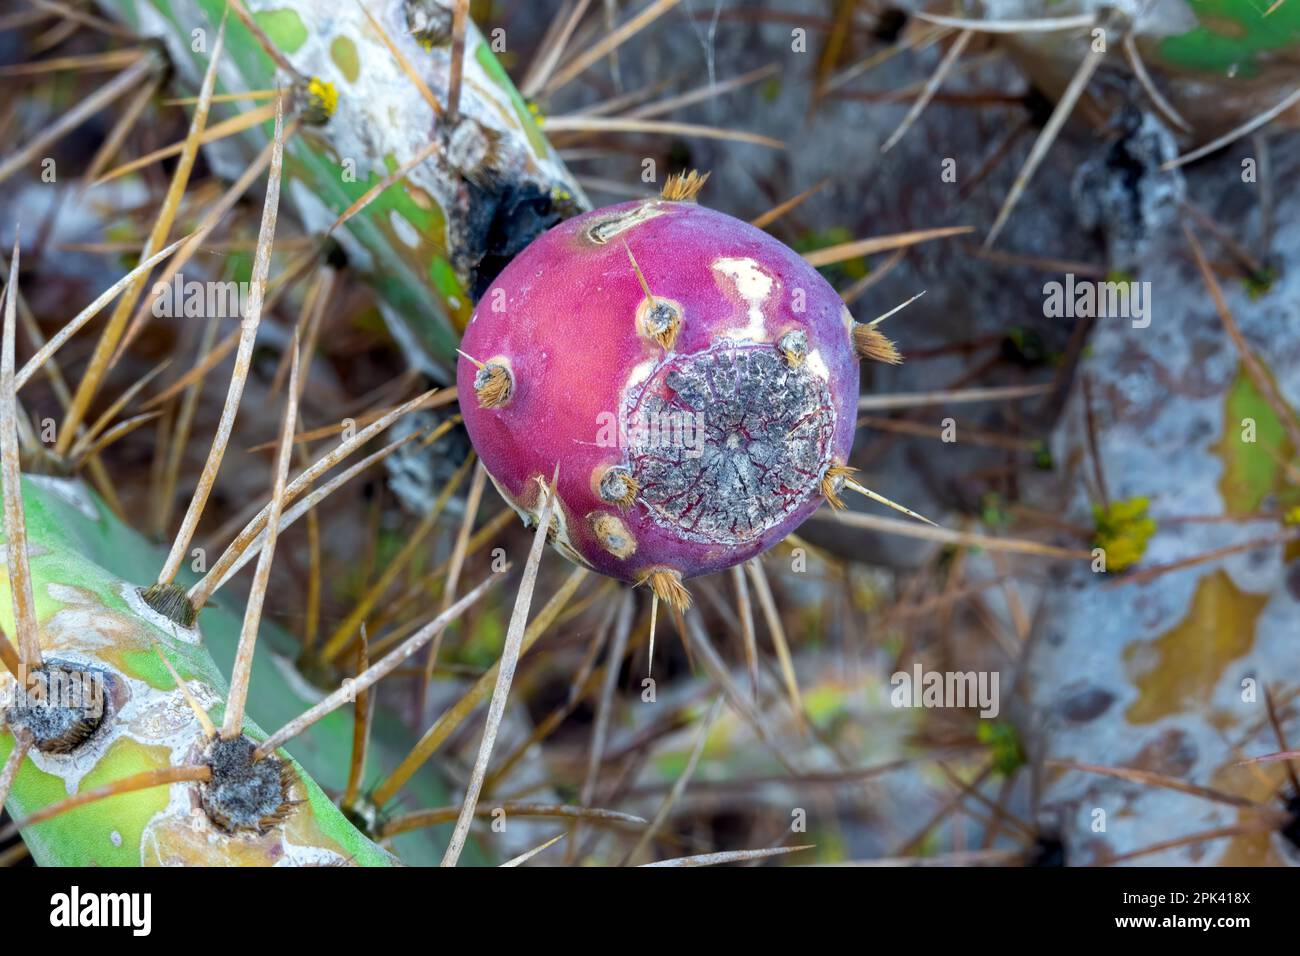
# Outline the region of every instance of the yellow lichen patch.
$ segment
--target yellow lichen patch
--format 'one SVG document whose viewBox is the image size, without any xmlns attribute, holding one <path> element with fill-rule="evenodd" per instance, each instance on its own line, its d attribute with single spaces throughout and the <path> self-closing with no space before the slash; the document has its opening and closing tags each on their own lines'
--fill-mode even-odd
<svg viewBox="0 0 1300 956">
<path fill-rule="evenodd" d="M 1231 839 L 1217 861 L 1205 861 L 1211 865 L 1232 867 L 1245 866 L 1285 866 L 1285 862 L 1278 853 L 1274 844 L 1273 833 L 1269 829 L 1242 834 Z M 1243 808 L 1238 810 L 1236 824 L 1244 826 L 1258 824 L 1258 814 Z"/>
<path fill-rule="evenodd" d="M 313 76 L 308 82 L 307 93 L 307 102 L 304 108 L 304 121 L 312 125 L 323 125 L 333 116 L 337 108 L 339 99 L 338 91 L 334 84 Z"/>
<path fill-rule="evenodd" d="M 698 195 L 711 175 L 709 172 L 701 173 L 696 170 L 690 170 L 689 172 L 670 175 L 666 181 L 661 191 L 662 198 L 668 201 L 693 202 L 697 200 Z"/>
<path fill-rule="evenodd" d="M 1123 658 L 1138 695 L 1126 712 L 1126 719 L 1132 724 L 1146 724 L 1184 711 L 1204 711 L 1216 686 L 1228 664 L 1246 654 L 1254 644 L 1257 619 L 1268 601 L 1268 595 L 1248 593 L 1238 588 L 1222 568 L 1200 579 L 1185 616 L 1176 625 L 1151 641 L 1135 641 L 1124 647 Z"/>
<path fill-rule="evenodd" d="M 1149 500 L 1145 497 L 1137 497 L 1127 500 L 1111 502 L 1108 507 L 1094 506 L 1093 511 L 1095 529 L 1094 546 L 1100 548 L 1105 552 L 1106 570 L 1114 572 L 1122 571 L 1137 563 L 1144 554 L 1149 541 L 1157 529 L 1157 523 L 1147 515 Z"/>
</svg>

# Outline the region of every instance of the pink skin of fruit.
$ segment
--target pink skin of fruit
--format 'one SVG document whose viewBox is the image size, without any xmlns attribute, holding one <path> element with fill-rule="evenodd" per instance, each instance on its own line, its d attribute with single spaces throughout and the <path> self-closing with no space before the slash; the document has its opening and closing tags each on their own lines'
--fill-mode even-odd
<svg viewBox="0 0 1300 956">
<path fill-rule="evenodd" d="M 852 319 L 835 290 L 800 256 L 758 228 L 693 203 L 657 199 L 616 204 L 567 221 L 544 233 L 510 263 L 482 298 L 464 334 L 457 378 L 464 419 L 474 446 L 500 493 L 525 517 L 540 514 L 543 490 L 559 465 L 556 547 L 570 558 L 614 578 L 637 584 L 653 571 L 671 570 L 687 578 L 728 568 L 759 554 L 799 526 L 825 501 L 820 482 L 830 465 L 846 463 L 854 438 L 860 364 L 852 342 Z M 509 369 L 506 401 L 485 408 L 475 392 L 498 365 Z M 609 500 L 620 479 L 601 484 L 611 466 L 637 479 L 632 502 Z"/>
</svg>

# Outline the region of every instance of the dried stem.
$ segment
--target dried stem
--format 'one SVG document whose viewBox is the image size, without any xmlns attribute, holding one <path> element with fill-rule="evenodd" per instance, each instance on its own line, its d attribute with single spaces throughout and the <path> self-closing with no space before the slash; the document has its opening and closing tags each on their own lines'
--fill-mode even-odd
<svg viewBox="0 0 1300 956">
<path fill-rule="evenodd" d="M 804 722 L 804 709 L 793 662 L 783 624 L 765 572 L 758 557 L 746 562 L 746 568 L 753 583 L 758 601 L 777 653 L 783 679 L 796 722 L 802 730 Z"/>
<path fill-rule="evenodd" d="M 926 83 L 921 92 L 901 123 L 881 147 L 881 153 L 886 153 L 902 138 L 920 116 L 960 57 L 975 32 L 966 28 L 961 31 Z"/>
<path fill-rule="evenodd" d="M 804 254 L 803 258 L 811 265 L 818 268 L 865 256 L 902 248 L 937 239 L 974 232 L 973 226 L 957 226 L 919 230 L 853 241 L 832 246 Z"/>
<path fill-rule="evenodd" d="M 591 66 L 618 49 L 621 45 L 678 4 L 682 0 L 654 0 L 649 5 L 616 29 L 610 32 L 599 41 L 576 56 L 558 70 L 545 86 L 543 92 L 550 95 L 574 79 Z"/>
<path fill-rule="evenodd" d="M 605 663 L 601 687 L 601 693 L 596 706 L 596 718 L 593 724 L 585 779 L 580 794 L 580 802 L 584 805 L 590 805 L 594 798 L 599 769 L 602 762 L 613 708 L 613 700 L 618 678 L 626 652 L 632 625 L 633 600 L 630 592 L 624 592 L 619 603 L 613 639 Z"/>
<path fill-rule="evenodd" d="M 0 771 L 0 811 L 2 811 L 7 800 L 13 784 L 22 763 L 32 745 L 32 738 L 24 732 L 14 734 L 15 739 L 13 747 Z"/>
<path fill-rule="evenodd" d="M 1058 134 L 1084 92 L 1092 76 L 1105 54 L 1091 46 L 1036 140 L 1001 207 L 993 225 L 983 243 L 984 248 L 991 247 L 1017 204 L 1029 182 Z"/>
<path fill-rule="evenodd" d="M 692 750 L 685 767 L 662 802 L 650 824 L 641 834 L 637 842 L 625 856 L 621 865 L 625 866 L 649 845 L 651 841 L 667 819 L 673 807 L 681 797 L 694 773 L 707 742 L 709 732 L 720 713 L 724 698 L 720 693 L 715 699 L 699 730 Z"/>
<path fill-rule="evenodd" d="M 19 391 L 36 372 L 40 370 L 65 343 L 91 320 L 124 289 L 145 276 L 153 267 L 173 253 L 190 237 L 185 237 L 147 258 L 106 290 L 67 323 L 30 358 L 16 375 L 16 387 Z"/>
<path fill-rule="evenodd" d="M 743 566 L 738 564 L 730 570 L 736 595 L 737 607 L 743 646 L 754 698 L 757 699 L 759 680 L 756 634 L 752 604 Z"/>
<path fill-rule="evenodd" d="M 22 488 L 15 376 L 16 313 L 20 256 L 19 240 L 16 236 L 5 290 L 2 347 L 0 351 L 0 472 L 3 478 L 3 516 L 6 563 L 12 598 L 17 647 L 23 666 L 29 669 L 39 667 L 42 662 L 35 602 L 30 569 Z"/>
<path fill-rule="evenodd" d="M 467 693 L 439 717 L 400 764 L 372 793 L 376 805 L 384 806 L 427 760 L 488 696 L 494 685 L 500 665 L 499 661 L 484 673 Z M 529 626 L 524 635 L 520 653 L 525 653 L 537 641 L 563 609 L 578 587 L 590 572 L 581 567 L 575 567 L 560 587 Z"/>
<path fill-rule="evenodd" d="M 517 867 L 531 859 L 561 840 L 567 835 L 565 832 L 564 831 L 542 844 L 523 853 L 501 864 L 501 868 Z"/>
<path fill-rule="evenodd" d="M 76 794 L 46 806 L 25 818 L 0 830 L 0 842 L 10 839 L 20 831 L 37 825 L 76 808 L 116 796 L 175 783 L 208 781 L 211 776 L 211 769 L 205 765 L 187 765 L 176 767 L 165 767 L 135 774 L 100 787 L 81 791 Z"/>
<path fill-rule="evenodd" d="M 57 121 L 34 137 L 15 154 L 0 163 L 0 183 L 4 181 L 35 158 L 44 155 L 49 146 L 121 96 L 137 88 L 142 80 L 158 68 L 158 58 L 150 53 L 141 56 L 129 67 L 107 84 L 63 114 Z"/>
<path fill-rule="evenodd" d="M 457 470 L 445 485 L 429 511 L 379 577 L 366 591 L 343 622 L 339 625 L 323 645 L 320 656 L 323 661 L 331 661 L 348 646 L 350 640 L 363 621 L 405 568 L 421 544 L 433 529 L 449 501 L 474 463 L 472 454 Z"/>
<path fill-rule="evenodd" d="M 356 432 L 350 439 L 341 443 L 296 477 L 286 489 L 286 503 L 293 502 L 308 489 L 318 478 L 376 435 L 404 416 L 423 407 L 436 390 L 431 390 L 397 407 Z M 201 606 L 228 577 L 233 568 L 246 550 L 266 528 L 269 511 L 269 504 L 246 524 L 236 538 L 202 579 L 190 589 L 190 600 L 196 606 Z"/>
<path fill-rule="evenodd" d="M 218 427 L 198 483 L 175 540 L 158 579 L 158 584 L 170 584 L 179 570 L 216 479 L 231 433 L 251 364 L 254 345 L 260 321 L 278 213 L 284 144 L 283 101 L 281 97 L 276 104 L 275 147 L 273 152 L 245 315 L 241 319 L 240 337 L 234 367 Z"/>
<path fill-rule="evenodd" d="M 268 755 L 338 708 L 359 698 L 361 694 L 398 668 L 451 623 L 461 617 L 464 612 L 504 578 L 504 573 L 494 572 L 459 600 L 398 647 L 354 679 L 349 679 L 339 688 L 281 728 L 260 744 L 255 752 L 255 758 L 259 759 Z"/>
<path fill-rule="evenodd" d="M 857 512 L 834 512 L 820 511 L 817 516 L 828 516 L 843 524 L 870 530 L 901 535 L 946 544 L 1073 560 L 1092 560 L 1092 551 L 1063 548 L 1023 539 L 1005 538 L 920 525 L 907 521 Z"/>
<path fill-rule="evenodd" d="M 447 575 L 443 588 L 440 610 L 445 610 L 454 598 L 466 557 L 471 533 L 482 499 L 487 477 L 486 469 L 480 461 L 476 468 L 466 500 L 465 509 L 449 562 Z M 441 633 L 431 648 L 426 660 L 421 695 L 425 694 L 433 676 L 442 641 Z"/>
<path fill-rule="evenodd" d="M 225 21 L 223 17 L 203 79 L 198 103 L 161 207 L 140 255 L 141 260 L 149 258 L 154 250 L 163 246 L 174 222 L 197 158 L 201 136 L 206 126 L 210 98 L 214 90 L 224 39 Z M 56 455 L 66 455 L 77 432 L 77 428 L 86 414 L 108 370 L 110 362 L 145 281 L 142 275 L 126 287 L 98 341 L 64 418 L 55 445 Z"/>
<path fill-rule="evenodd" d="M 1207 144 L 1162 165 L 1161 170 L 1166 171 L 1186 164 L 1210 154 L 1255 131 L 1300 102 L 1300 87 L 1276 105 L 1262 112 L 1251 119 Z"/>
<path fill-rule="evenodd" d="M 814 848 L 814 844 L 788 847 L 776 847 L 767 849 L 728 851 L 683 857 L 643 864 L 642 867 L 695 867 L 761 860 Z"/>
<path fill-rule="evenodd" d="M 292 439 L 298 416 L 300 345 L 296 331 L 292 343 L 293 354 L 287 400 L 275 469 L 266 540 L 261 550 L 243 620 L 238 648 L 232 672 L 222 735 L 226 739 L 231 739 L 241 732 L 257 637 L 277 541 L 292 450 Z"/>
<path fill-rule="evenodd" d="M 518 590 L 497 672 L 496 682 L 489 707 L 478 755 L 470 779 L 461 813 L 440 865 L 454 868 L 463 849 L 475 812 L 479 795 L 502 719 L 514 673 L 523 650 L 523 638 L 541 559 L 551 525 L 551 518 L 556 505 L 559 468 L 557 464 L 538 522 L 537 528 Z"/>
<path fill-rule="evenodd" d="M 645 826 L 647 822 L 644 818 L 628 813 L 607 809 L 568 805 L 519 802 L 505 802 L 495 807 L 480 806 L 474 811 L 477 817 L 491 816 L 499 810 L 504 812 L 507 819 L 514 816 L 523 817 L 568 819 L 638 826 Z M 460 807 L 444 807 L 407 813 L 394 818 L 386 824 L 383 830 L 383 837 L 388 838 L 418 829 L 434 826 L 457 819 Z"/>
</svg>

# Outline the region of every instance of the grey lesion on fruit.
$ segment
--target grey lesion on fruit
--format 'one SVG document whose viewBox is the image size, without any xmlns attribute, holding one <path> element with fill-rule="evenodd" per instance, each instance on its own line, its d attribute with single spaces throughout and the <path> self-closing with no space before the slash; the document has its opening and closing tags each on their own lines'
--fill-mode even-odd
<svg viewBox="0 0 1300 956">
<path fill-rule="evenodd" d="M 598 217 L 587 226 L 585 234 L 590 241 L 598 245 L 607 243 L 633 227 L 663 214 L 664 210 L 654 201 L 648 201 L 634 208 L 616 213 Z"/>
<path fill-rule="evenodd" d="M 683 310 L 679 303 L 660 297 L 643 299 L 638 308 L 637 325 L 644 335 L 655 341 L 666 351 L 672 350 L 682 326 L 683 318 Z"/>
<path fill-rule="evenodd" d="M 603 502 L 623 508 L 630 507 L 635 501 L 639 486 L 626 465 L 616 465 L 607 468 L 600 474 L 597 483 L 597 491 Z"/>
<path fill-rule="evenodd" d="M 30 738 L 34 748 L 44 754 L 63 755 L 75 752 L 91 739 L 104 724 L 109 706 L 108 673 L 100 669 L 94 669 L 75 663 L 47 658 L 42 665 L 27 672 L 25 688 L 15 688 L 15 703 L 0 715 L 0 725 L 6 725 L 15 732 L 24 731 Z"/>
<path fill-rule="evenodd" d="M 275 755 L 254 759 L 256 744 L 245 735 L 228 739 L 215 737 L 204 752 L 203 761 L 211 769 L 211 779 L 199 785 L 200 804 L 209 819 L 217 829 L 228 834 L 253 833 L 263 835 L 285 820 L 298 803 L 290 798 L 295 780 L 292 767 Z"/>
<path fill-rule="evenodd" d="M 809 342 L 806 334 L 803 330 L 797 329 L 786 333 L 778 340 L 778 349 L 789 366 L 797 367 L 803 364 L 809 352 Z"/>
<path fill-rule="evenodd" d="M 625 414 L 637 426 L 629 447 L 629 468 L 639 487 L 637 499 L 657 523 L 688 540 L 732 545 L 752 542 L 819 493 L 820 480 L 829 462 L 836 417 L 826 382 L 811 371 L 806 362 L 792 367 L 773 345 L 724 342 L 702 353 L 671 357 L 628 399 Z"/>
<path fill-rule="evenodd" d="M 479 405 L 483 408 L 495 408 L 503 406 L 510 400 L 514 392 L 514 382 L 508 361 L 503 358 L 493 358 L 481 364 L 475 373 L 473 385 Z"/>
<path fill-rule="evenodd" d="M 606 551 L 620 560 L 628 558 L 635 553 L 637 547 L 636 540 L 623 521 L 613 513 L 595 512 L 587 516 L 593 533 Z"/>
<path fill-rule="evenodd" d="M 489 473 L 489 477 L 510 506 L 519 514 L 526 528 L 535 529 L 539 522 L 550 491 L 550 480 L 539 473 L 532 477 L 529 491 L 525 491 L 524 500 L 518 500 L 507 492 Z M 568 528 L 569 520 L 563 497 L 557 498 L 546 534 L 548 544 L 573 563 L 590 568 L 590 562 L 574 547 Z M 531 502 L 527 500 L 531 491 Z"/>
</svg>

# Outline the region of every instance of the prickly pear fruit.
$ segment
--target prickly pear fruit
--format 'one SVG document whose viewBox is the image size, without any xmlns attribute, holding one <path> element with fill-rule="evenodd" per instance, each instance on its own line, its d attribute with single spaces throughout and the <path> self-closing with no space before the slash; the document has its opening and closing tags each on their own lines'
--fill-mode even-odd
<svg viewBox="0 0 1300 956">
<path fill-rule="evenodd" d="M 889 344 L 872 329 L 856 325 L 832 287 L 797 254 L 756 227 L 691 202 L 662 198 L 616 204 L 564 222 L 537 239 L 502 272 L 479 303 L 464 335 L 457 377 L 465 424 L 485 467 L 504 498 L 531 524 L 558 463 L 559 477 L 552 543 L 570 559 L 628 583 L 663 577 L 673 582 L 729 567 L 761 553 L 799 525 L 838 489 L 854 436 L 862 332 L 875 349 Z"/>
</svg>

